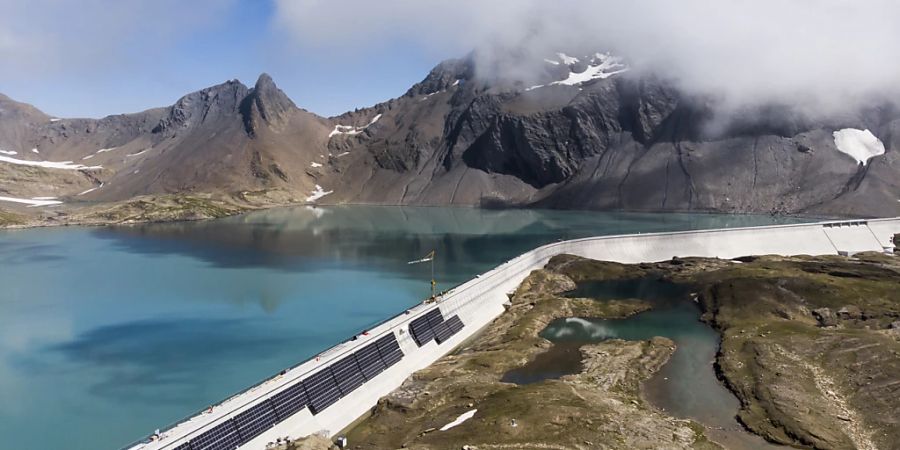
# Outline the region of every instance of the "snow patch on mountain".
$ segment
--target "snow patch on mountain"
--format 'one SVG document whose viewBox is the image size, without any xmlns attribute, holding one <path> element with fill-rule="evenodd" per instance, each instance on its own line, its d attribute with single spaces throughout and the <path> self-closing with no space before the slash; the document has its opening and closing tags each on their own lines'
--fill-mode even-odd
<svg viewBox="0 0 900 450">
<path fill-rule="evenodd" d="M 75 164 L 71 161 L 54 162 L 48 161 L 31 161 L 12 158 L 5 156 L 0 156 L 0 162 L 4 162 L 17 165 L 40 167 L 52 169 L 77 170 L 98 170 L 104 168 L 101 166 L 87 166 L 79 164 Z"/>
<path fill-rule="evenodd" d="M 0 149 L 0 154 L 9 155 L 15 155 L 18 153 L 15 151 L 9 151 Z"/>
<path fill-rule="evenodd" d="M 622 63 L 620 58 L 607 54 L 596 53 L 585 71 L 578 73 L 571 72 L 566 79 L 550 83 L 552 85 L 568 85 L 572 86 L 596 79 L 605 79 L 628 70 L 628 67 Z"/>
<path fill-rule="evenodd" d="M 62 202 L 54 199 L 57 197 L 37 197 L 30 199 L 25 199 L 10 197 L 0 197 L 0 201 L 13 202 L 15 203 L 26 204 L 30 207 L 46 206 L 62 204 Z"/>
<path fill-rule="evenodd" d="M 310 166 L 313 168 L 319 168 L 323 166 L 322 164 L 315 162 L 311 162 Z"/>
<path fill-rule="evenodd" d="M 98 189 L 103 187 L 105 183 L 101 183 L 100 185 L 94 188 L 91 188 L 84 191 L 78 194 L 77 195 L 77 196 L 81 196 L 97 190 Z"/>
<path fill-rule="evenodd" d="M 382 116 L 382 114 L 377 114 L 369 123 L 362 127 L 358 127 L 350 125 L 336 125 L 334 129 L 330 133 L 328 137 L 330 138 L 336 135 L 356 135 L 362 133 L 366 129 L 376 123 Z"/>
<path fill-rule="evenodd" d="M 577 86 L 589 81 L 600 79 L 606 79 L 629 70 L 620 57 L 614 56 L 608 53 L 596 53 L 590 57 L 585 59 L 587 62 L 587 68 L 580 72 L 575 72 L 570 69 L 567 78 L 546 84 L 532 86 L 525 89 L 526 92 L 548 86 L 558 85 Z M 545 59 L 546 62 L 556 65 L 564 64 L 570 66 L 578 63 L 582 60 L 569 56 L 563 53 L 557 53 L 559 61 Z"/>
<path fill-rule="evenodd" d="M 325 191 L 320 185 L 316 184 L 314 189 L 309 197 L 305 198 L 307 202 L 314 202 L 319 199 L 334 192 L 335 191 Z"/>
<path fill-rule="evenodd" d="M 870 130 L 866 130 L 852 129 L 848 128 L 833 132 L 835 144 L 837 148 L 840 152 L 848 155 L 861 164 L 865 166 L 871 158 L 885 154 L 885 147 L 882 141 L 872 134 Z"/>
</svg>

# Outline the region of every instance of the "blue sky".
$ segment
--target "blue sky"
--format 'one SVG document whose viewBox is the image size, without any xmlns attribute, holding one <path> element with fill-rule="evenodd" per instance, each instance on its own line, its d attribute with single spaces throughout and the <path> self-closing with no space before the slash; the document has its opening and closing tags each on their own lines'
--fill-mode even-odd
<svg viewBox="0 0 900 450">
<path fill-rule="evenodd" d="M 84 8 L 71 8 L 49 18 L 41 13 L 42 7 L 59 9 L 61 0 L 35 0 L 36 7 L 26 9 L 0 0 L 2 10 L 12 9 L 12 14 L 0 19 L 0 58 L 9 70 L 0 70 L 0 92 L 16 100 L 32 104 L 49 114 L 64 117 L 98 117 L 169 105 L 184 94 L 235 78 L 252 87 L 259 74 L 265 71 L 301 107 L 321 115 L 334 115 L 401 95 L 443 58 L 456 55 L 428 49 L 407 40 L 394 39 L 360 50 L 348 43 L 337 45 L 304 42 L 305 36 L 293 36 L 288 24 L 278 21 L 275 0 L 195 0 L 207 4 L 185 10 L 175 1 L 164 0 L 156 2 L 159 8 L 172 8 L 172 13 L 150 13 L 135 5 L 134 12 L 106 11 L 112 3 L 108 1 L 85 0 Z M 113 22 L 124 22 L 122 29 L 110 34 L 102 32 Z M 4 43 L 3 27 L 12 34 L 25 37 Z M 121 0 L 133 4 L 147 2 Z"/>
</svg>

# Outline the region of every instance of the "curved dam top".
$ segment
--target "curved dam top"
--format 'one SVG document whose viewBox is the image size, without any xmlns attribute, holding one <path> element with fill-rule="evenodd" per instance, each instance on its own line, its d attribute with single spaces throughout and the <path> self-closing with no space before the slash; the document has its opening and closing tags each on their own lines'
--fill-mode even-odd
<svg viewBox="0 0 900 450">
<path fill-rule="evenodd" d="M 769 254 L 792 255 L 847 255 L 867 251 L 882 252 L 894 249 L 893 236 L 900 233 L 900 218 L 699 231 L 610 236 L 556 242 L 529 251 L 449 291 L 434 302 L 420 304 L 343 343 L 333 347 L 271 379 L 267 380 L 165 430 L 151 440 L 132 445 L 127 448 L 151 450 L 261 449 L 276 438 L 299 437 L 315 433 L 331 436 L 346 428 L 372 408 L 380 398 L 398 387 L 412 373 L 430 365 L 501 314 L 508 296 L 531 271 L 543 267 L 552 256 L 570 254 L 593 259 L 629 263 L 652 262 L 679 257 L 715 257 L 729 259 L 743 256 Z"/>
</svg>

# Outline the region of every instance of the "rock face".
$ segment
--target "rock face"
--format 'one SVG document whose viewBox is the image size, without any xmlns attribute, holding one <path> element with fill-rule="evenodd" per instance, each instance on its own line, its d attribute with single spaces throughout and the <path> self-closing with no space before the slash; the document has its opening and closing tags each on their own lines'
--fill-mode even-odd
<svg viewBox="0 0 900 450">
<path fill-rule="evenodd" d="M 0 149 L 17 152 L 23 159 L 83 160 L 103 165 L 102 173 L 70 174 L 64 181 L 42 173 L 29 175 L 36 186 L 53 185 L 53 195 L 79 197 L 66 200 L 120 201 L 147 194 L 277 192 L 279 200 L 303 202 L 318 185 L 332 193 L 318 202 L 432 205 L 530 206 L 612 210 L 806 213 L 852 216 L 900 216 L 900 164 L 894 151 L 900 114 L 895 107 L 881 106 L 828 121 L 812 120 L 777 104 L 724 116 L 715 113 L 712 100 L 685 95 L 661 76 L 631 74 L 619 60 L 606 54 L 575 58 L 563 55 L 547 60 L 530 87 L 527 83 L 487 76 L 474 65 L 475 56 L 442 62 L 400 98 L 328 119 L 300 110 L 264 73 L 251 89 L 235 80 L 184 96 L 170 107 L 98 119 L 53 119 L 30 106 L 0 96 Z M 869 129 L 884 142 L 886 152 L 862 165 L 836 148 L 833 132 L 846 128 Z M 41 195 L 12 174 L 0 173 L 0 195 Z M 77 194 L 92 187 L 99 188 L 81 197 Z M 28 152 L 39 147 L 41 156 Z"/>
</svg>

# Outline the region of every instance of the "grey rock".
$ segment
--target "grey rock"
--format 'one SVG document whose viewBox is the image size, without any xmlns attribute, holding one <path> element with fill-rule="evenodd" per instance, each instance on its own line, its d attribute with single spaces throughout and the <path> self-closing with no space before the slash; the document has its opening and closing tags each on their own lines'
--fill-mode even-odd
<svg viewBox="0 0 900 450">
<path fill-rule="evenodd" d="M 820 325 L 819 326 L 825 327 L 836 326 L 839 322 L 839 318 L 830 308 L 825 307 L 811 310 L 811 312 Z"/>
</svg>

